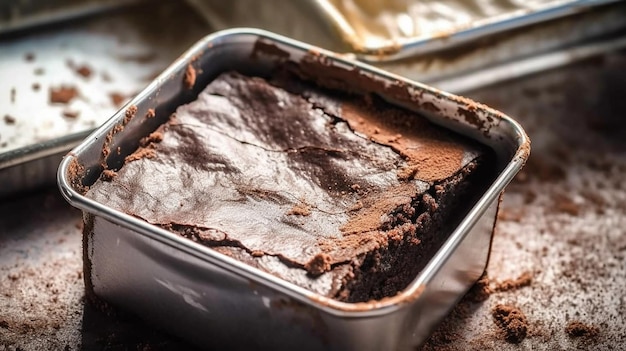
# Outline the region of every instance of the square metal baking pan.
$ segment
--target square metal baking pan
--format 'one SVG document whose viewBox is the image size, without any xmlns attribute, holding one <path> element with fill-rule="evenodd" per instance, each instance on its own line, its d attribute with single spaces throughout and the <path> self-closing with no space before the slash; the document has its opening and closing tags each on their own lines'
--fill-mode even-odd
<svg viewBox="0 0 626 351">
<path fill-rule="evenodd" d="M 487 263 L 499 199 L 506 186 L 523 165 L 530 152 L 530 142 L 522 129 L 515 121 L 499 112 L 477 103 L 382 71 L 373 67 L 343 58 L 339 55 L 264 31 L 251 29 L 235 29 L 215 33 L 197 43 L 127 105 L 137 107 L 136 117 L 126 124 L 124 108 L 66 156 L 59 167 L 58 181 L 61 192 L 70 203 L 83 211 L 85 224 L 83 243 L 87 295 L 142 317 L 146 321 L 206 348 L 244 349 L 254 347 L 323 350 L 382 350 L 411 349 L 425 341 L 431 330 L 481 275 Z M 456 131 L 491 147 L 497 156 L 495 176 L 475 202 L 468 204 L 459 223 L 422 271 L 408 287 L 393 297 L 360 303 L 345 303 L 319 295 L 240 262 L 178 235 L 111 208 L 81 195 L 81 187 L 93 183 L 102 172 L 101 152 L 109 131 L 122 123 L 125 127 L 113 137 L 110 147 L 121 152 L 111 163 L 120 162 L 136 148 L 139 139 L 166 121 L 177 106 L 192 101 L 218 73 L 235 69 L 247 74 L 261 74 L 286 60 L 296 65 L 312 57 L 327 65 L 329 78 L 343 71 L 358 72 L 363 79 L 379 83 L 373 92 L 390 101 L 419 113 L 435 123 Z M 192 91 L 182 84 L 189 64 L 199 73 Z M 143 118 L 150 108 L 156 111 L 156 118 Z M 403 92 L 404 99 L 392 94 L 393 90 Z"/>
</svg>

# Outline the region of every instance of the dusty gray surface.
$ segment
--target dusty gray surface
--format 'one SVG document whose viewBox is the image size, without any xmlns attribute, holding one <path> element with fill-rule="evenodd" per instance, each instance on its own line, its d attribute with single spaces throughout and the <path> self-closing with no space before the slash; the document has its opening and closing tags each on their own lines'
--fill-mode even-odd
<svg viewBox="0 0 626 351">
<path fill-rule="evenodd" d="M 491 294 L 484 302 L 473 302 L 468 297 L 460 304 L 426 345 L 425 350 L 504 349 L 623 349 L 626 338 L 626 299 L 623 290 L 626 285 L 626 98 L 626 55 L 610 54 L 604 58 L 576 65 L 564 70 L 548 72 L 513 83 L 500 85 L 471 94 L 473 98 L 503 111 L 520 121 L 532 140 L 531 156 L 525 169 L 508 188 L 502 205 L 487 272 L 493 289 L 501 281 L 517 278 L 528 271 L 532 278 L 529 286 Z M 518 345 L 506 343 L 490 312 L 498 304 L 508 304 L 518 308 L 527 316 L 528 336 Z M 597 337 L 569 337 L 565 331 L 567 323 L 577 320 L 598 329 Z"/>
<path fill-rule="evenodd" d="M 528 131 L 533 141 L 532 155 L 526 168 L 508 188 L 494 239 L 488 272 L 492 288 L 502 287 L 501 281 L 516 278 L 527 271 L 531 277 L 529 285 L 493 293 L 481 302 L 468 298 L 461 302 L 425 346 L 427 350 L 504 349 L 621 349 L 626 336 L 626 298 L 623 292 L 626 281 L 626 70 L 626 55 L 611 54 L 601 59 L 476 92 L 472 96 L 504 111 L 519 120 Z M 44 192 L 6 201 L 0 207 L 0 349 L 40 350 L 45 349 L 175 349 L 181 346 L 179 341 L 125 319 L 105 316 L 83 304 L 82 266 L 80 252 L 80 214 L 66 205 L 54 189 Z M 527 316 L 527 335 L 519 345 L 506 342 L 490 311 L 496 304 L 509 304 L 518 308 Z M 596 337 L 571 337 L 564 331 L 569 321 L 580 321 L 598 329 Z"/>
<path fill-rule="evenodd" d="M 167 0 L 155 2 L 142 3 L 70 21 L 1 36 L 0 41 L 0 140 L 0 153 L 75 133 L 91 130 L 105 121 L 117 111 L 123 104 L 140 91 L 195 42 L 211 32 L 208 25 L 186 5 L 180 1 Z M 52 92 L 62 88 L 75 89 L 75 96 L 66 101 L 53 98 Z"/>
</svg>

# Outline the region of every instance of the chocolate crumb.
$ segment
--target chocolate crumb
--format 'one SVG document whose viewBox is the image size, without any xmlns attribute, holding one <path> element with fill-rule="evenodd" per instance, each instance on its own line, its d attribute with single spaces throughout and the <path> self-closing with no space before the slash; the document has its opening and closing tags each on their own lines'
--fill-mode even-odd
<svg viewBox="0 0 626 351">
<path fill-rule="evenodd" d="M 111 181 L 117 174 L 115 171 L 107 169 L 108 170 L 104 170 L 101 175 L 101 179 L 104 181 Z"/>
<path fill-rule="evenodd" d="M 328 254 L 320 253 L 313 257 L 310 261 L 306 263 L 304 267 L 310 275 L 314 276 L 318 276 L 331 269 L 331 258 Z"/>
<path fill-rule="evenodd" d="M 287 216 L 288 215 L 309 216 L 311 214 L 310 207 L 305 204 L 297 204 L 299 205 L 295 205 L 287 212 Z"/>
<path fill-rule="evenodd" d="M 50 103 L 55 103 L 66 104 L 70 102 L 74 98 L 78 95 L 78 91 L 75 87 L 69 86 L 62 86 L 57 88 L 50 88 L 50 92 L 49 99 Z"/>
<path fill-rule="evenodd" d="M 492 310 L 492 315 L 496 324 L 504 334 L 506 342 L 518 344 L 527 336 L 528 326 L 527 318 L 523 312 L 517 308 L 509 305 L 497 304 Z"/>
<path fill-rule="evenodd" d="M 16 98 L 16 90 L 15 88 L 11 88 L 10 93 L 10 99 L 11 103 L 14 103 Z"/>
<path fill-rule="evenodd" d="M 35 91 L 39 91 L 40 89 L 40 84 L 38 83 L 33 83 L 32 85 L 32 89 Z"/>
<path fill-rule="evenodd" d="M 588 337 L 592 338 L 597 336 L 599 334 L 599 330 L 597 327 L 585 324 L 579 321 L 571 321 L 566 325 L 565 332 L 571 337 Z"/>
<path fill-rule="evenodd" d="M 118 107 L 122 105 L 126 99 L 126 98 L 124 95 L 117 92 L 112 92 L 114 93 L 110 93 L 109 95 L 114 106 Z"/>
<path fill-rule="evenodd" d="M 35 60 L 35 55 L 33 53 L 29 52 L 30 53 L 26 53 L 24 57 L 27 62 L 31 62 Z"/>
<path fill-rule="evenodd" d="M 125 158 L 125 163 L 127 163 L 138 160 L 144 158 L 152 158 L 156 157 L 156 153 L 155 150 L 146 148 L 140 148 L 132 154 L 131 154 Z"/>
<path fill-rule="evenodd" d="M 532 281 L 532 274 L 529 272 L 525 272 L 515 280 L 507 279 L 495 285 L 494 291 L 501 292 L 518 289 L 522 287 L 525 287 L 530 285 Z"/>
<path fill-rule="evenodd" d="M 142 147 L 146 147 L 150 145 L 150 144 L 157 143 L 161 142 L 163 139 L 163 133 L 159 131 L 156 131 L 145 137 L 140 140 L 140 144 Z"/>
<path fill-rule="evenodd" d="M 184 84 L 187 89 L 192 89 L 195 84 L 196 78 L 196 71 L 192 65 L 188 63 L 184 76 L 184 81 L 183 79 Z"/>
<path fill-rule="evenodd" d="M 5 124 L 10 125 L 12 125 L 16 123 L 16 118 L 13 117 L 9 115 L 5 115 L 4 118 L 4 120 Z"/>
<path fill-rule="evenodd" d="M 76 119 L 80 114 L 80 112 L 78 111 L 72 111 L 66 110 L 62 112 L 62 113 L 64 117 L 72 119 Z"/>
<path fill-rule="evenodd" d="M 487 300 L 492 292 L 493 292 L 489 285 L 490 285 L 490 279 L 485 271 L 479 279 L 472 287 L 468 293 L 466 294 L 465 298 L 473 302 L 481 302 Z"/>
<path fill-rule="evenodd" d="M 81 66 L 75 68 L 75 72 L 85 78 L 89 78 L 92 74 L 92 69 L 85 65 L 81 65 Z"/>
</svg>

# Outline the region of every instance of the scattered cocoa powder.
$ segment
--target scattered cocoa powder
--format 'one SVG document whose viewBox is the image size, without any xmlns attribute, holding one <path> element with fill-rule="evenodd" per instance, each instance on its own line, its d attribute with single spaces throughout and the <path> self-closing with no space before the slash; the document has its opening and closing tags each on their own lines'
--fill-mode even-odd
<svg viewBox="0 0 626 351">
<path fill-rule="evenodd" d="M 75 87 L 71 86 L 62 86 L 57 88 L 51 87 L 49 91 L 49 99 L 50 103 L 67 104 L 78 95 L 78 91 Z"/>
<path fill-rule="evenodd" d="M 367 136 L 374 141 L 392 148 L 406 159 L 407 165 L 399 170 L 398 177 L 403 180 L 417 178 L 428 181 L 443 179 L 450 176 L 459 169 L 464 155 L 463 148 L 453 141 L 442 131 L 434 131 L 429 128 L 421 128 L 421 124 L 428 122 L 413 118 L 405 111 L 397 109 L 387 109 L 383 110 L 374 102 L 364 105 L 349 102 L 342 105 L 343 117 L 352 129 Z M 366 120 L 367 124 L 361 123 Z"/>
<path fill-rule="evenodd" d="M 32 53 L 30 52 L 25 54 L 24 58 L 27 62 L 31 62 L 35 60 L 35 55 Z"/>
<path fill-rule="evenodd" d="M 599 334 L 599 330 L 597 327 L 585 324 L 579 321 L 571 321 L 566 325 L 565 331 L 569 337 L 586 337 L 591 338 L 595 337 Z"/>
<path fill-rule="evenodd" d="M 40 84 L 38 83 L 33 83 L 32 85 L 32 89 L 35 91 L 39 91 L 40 89 Z"/>
<path fill-rule="evenodd" d="M 45 71 L 43 68 L 37 68 L 35 69 L 34 70 L 34 74 L 40 76 L 38 75 L 42 75 L 46 72 Z"/>
<path fill-rule="evenodd" d="M 516 307 L 508 305 L 498 304 L 492 310 L 492 315 L 496 324 L 504 334 L 504 337 L 507 342 L 518 344 L 527 336 L 529 326 L 525 314 Z"/>
<path fill-rule="evenodd" d="M 511 280 L 513 279 L 508 279 L 496 284 L 493 291 L 501 292 L 518 289 L 522 287 L 530 286 L 532 279 L 532 274 L 529 272 L 523 272 L 517 279 Z"/>
</svg>

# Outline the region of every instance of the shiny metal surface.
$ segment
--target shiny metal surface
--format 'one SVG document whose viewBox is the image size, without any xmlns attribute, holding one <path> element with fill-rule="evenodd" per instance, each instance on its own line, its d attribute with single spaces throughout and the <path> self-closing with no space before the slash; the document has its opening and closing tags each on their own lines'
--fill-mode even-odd
<svg viewBox="0 0 626 351">
<path fill-rule="evenodd" d="M 87 226 L 85 258 L 92 270 L 85 273 L 88 290 L 110 302 L 188 338 L 199 345 L 257 346 L 268 345 L 280 348 L 307 347 L 314 349 L 358 350 L 371 349 L 409 349 L 423 342 L 430 329 L 470 287 L 486 267 L 498 198 L 506 185 L 521 168 L 529 154 L 529 141 L 519 125 L 499 112 L 426 86 L 406 80 L 326 51 L 258 30 L 232 30 L 214 34 L 202 40 L 182 56 L 141 93 L 128 104 L 137 105 L 137 115 L 142 117 L 150 107 L 158 111 L 152 126 L 135 119 L 113 138 L 112 148 L 121 147 L 121 156 L 133 151 L 132 143 L 165 121 L 178 105 L 190 101 L 219 72 L 236 68 L 249 73 L 262 73 L 272 66 L 275 58 L 265 55 L 251 59 L 255 43 L 261 40 L 289 53 L 289 59 L 297 63 L 313 49 L 338 68 L 359 70 L 363 75 L 392 84 L 401 80 L 416 99 L 408 107 L 422 113 L 434 122 L 490 145 L 498 155 L 498 176 L 473 206 L 424 270 L 407 289 L 392 299 L 353 304 L 328 299 L 267 274 L 200 245 L 84 197 L 72 188 L 68 166 L 76 161 L 89 171 L 88 183 L 100 174 L 99 157 L 106 133 L 124 118 L 124 110 L 120 111 L 67 156 L 59 168 L 58 179 L 61 192 L 72 205 L 84 210 Z M 192 61 L 200 70 L 193 92 L 186 91 L 181 83 L 187 66 Z M 457 111 L 469 105 L 474 106 L 477 118 L 484 122 L 481 128 L 469 123 Z M 437 106 L 441 112 L 424 111 L 418 106 L 425 103 Z M 183 323 L 171 315 L 185 315 Z"/>
</svg>

